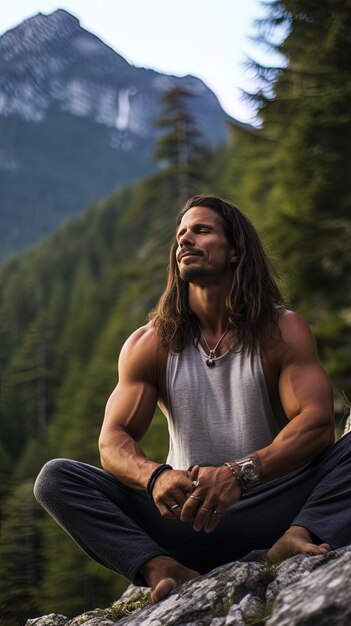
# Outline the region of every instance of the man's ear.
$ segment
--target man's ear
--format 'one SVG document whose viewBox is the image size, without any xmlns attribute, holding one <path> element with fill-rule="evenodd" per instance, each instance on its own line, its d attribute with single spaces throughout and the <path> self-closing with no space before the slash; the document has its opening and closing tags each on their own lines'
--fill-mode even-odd
<svg viewBox="0 0 351 626">
<path fill-rule="evenodd" d="M 236 251 L 234 249 L 230 260 L 231 263 L 236 264 L 238 263 L 239 258 Z"/>
</svg>

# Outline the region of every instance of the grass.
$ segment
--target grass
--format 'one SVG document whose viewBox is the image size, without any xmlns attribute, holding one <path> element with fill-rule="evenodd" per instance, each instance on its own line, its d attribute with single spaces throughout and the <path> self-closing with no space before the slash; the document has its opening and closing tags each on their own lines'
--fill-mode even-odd
<svg viewBox="0 0 351 626">
<path fill-rule="evenodd" d="M 219 617 L 226 616 L 228 613 L 232 605 L 236 603 L 237 600 L 235 592 L 227 596 L 223 603 L 220 604 L 214 609 L 213 614 L 215 617 Z"/>
<path fill-rule="evenodd" d="M 127 616 L 136 610 L 144 607 L 151 604 L 151 593 L 142 594 L 128 601 L 124 601 L 118 600 L 111 606 L 110 611 L 111 614 L 114 619 L 120 619 Z"/>
<path fill-rule="evenodd" d="M 245 621 L 245 626 L 264 626 L 265 622 L 271 616 L 274 606 L 274 601 L 267 602 L 261 598 L 256 598 L 258 606 L 255 612 L 249 617 Z"/>
</svg>

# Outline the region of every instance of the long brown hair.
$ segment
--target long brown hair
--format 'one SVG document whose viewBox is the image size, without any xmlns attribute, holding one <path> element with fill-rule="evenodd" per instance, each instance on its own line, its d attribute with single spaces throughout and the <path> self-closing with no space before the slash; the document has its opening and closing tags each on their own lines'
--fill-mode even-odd
<svg viewBox="0 0 351 626">
<path fill-rule="evenodd" d="M 276 281 L 277 273 L 263 248 L 257 233 L 250 220 L 235 206 L 215 196 L 195 195 L 189 199 L 176 218 L 178 227 L 185 213 L 195 206 L 208 207 L 220 215 L 228 241 L 234 246 L 239 260 L 233 275 L 233 282 L 226 301 L 228 317 L 228 328 L 234 331 L 236 339 L 235 349 L 245 349 L 249 352 L 256 350 L 265 337 L 269 335 L 277 321 L 277 308 L 284 305 L 284 300 Z M 200 332 L 196 316 L 188 307 L 188 284 L 180 278 L 176 257 L 177 243 L 175 238 L 171 245 L 167 285 L 156 307 L 150 314 L 149 319 L 153 321 L 160 342 L 168 351 L 181 352 L 189 343 L 199 341 Z"/>
</svg>

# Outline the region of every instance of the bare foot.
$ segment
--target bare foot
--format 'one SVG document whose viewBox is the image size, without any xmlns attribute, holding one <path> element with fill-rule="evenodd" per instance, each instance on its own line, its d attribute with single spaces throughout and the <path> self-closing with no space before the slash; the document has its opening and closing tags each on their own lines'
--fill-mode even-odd
<svg viewBox="0 0 351 626">
<path fill-rule="evenodd" d="M 332 549 L 330 545 L 326 543 L 322 543 L 318 545 L 315 544 L 309 531 L 303 527 L 299 526 L 291 526 L 272 547 L 267 554 L 267 558 L 284 558 L 298 554 L 305 553 L 312 555 L 320 555 L 328 553 Z"/>
<path fill-rule="evenodd" d="M 178 587 L 185 582 L 200 576 L 199 572 L 186 567 L 182 565 L 171 557 L 160 555 L 146 562 L 140 569 L 140 570 L 151 589 L 151 598 L 153 603 L 157 603 L 168 595 L 174 589 Z"/>
</svg>

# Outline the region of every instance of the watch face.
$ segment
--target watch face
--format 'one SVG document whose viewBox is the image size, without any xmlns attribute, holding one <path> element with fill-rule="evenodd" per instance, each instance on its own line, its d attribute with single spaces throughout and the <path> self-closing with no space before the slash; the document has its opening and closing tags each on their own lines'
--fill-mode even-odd
<svg viewBox="0 0 351 626">
<path fill-rule="evenodd" d="M 259 478 L 259 474 L 258 470 L 253 462 L 248 462 L 243 465 L 241 470 L 244 477 L 249 482 L 257 480 Z"/>
</svg>

